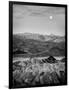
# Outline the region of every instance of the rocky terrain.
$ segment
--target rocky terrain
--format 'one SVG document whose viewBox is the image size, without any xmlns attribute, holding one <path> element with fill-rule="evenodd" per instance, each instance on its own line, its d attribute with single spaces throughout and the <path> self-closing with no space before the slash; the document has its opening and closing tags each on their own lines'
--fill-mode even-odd
<svg viewBox="0 0 69 90">
<path fill-rule="evenodd" d="M 65 80 L 65 62 L 60 61 L 56 60 L 53 56 L 48 57 L 50 58 L 45 59 L 37 60 L 37 58 L 33 58 L 29 60 L 25 61 L 17 61 L 13 63 L 13 86 L 14 88 L 19 87 L 35 86 L 46 85 L 44 86 L 51 85 L 61 85 L 66 83 Z"/>
<path fill-rule="evenodd" d="M 43 85 L 47 86 L 52 85 L 64 85 L 66 84 L 65 69 L 65 60 L 66 62 L 65 55 L 65 37 L 63 36 L 49 35 L 42 35 L 29 33 L 25 33 L 23 34 L 14 34 L 13 37 L 13 58 L 15 58 L 15 57 L 19 59 L 19 60 L 13 60 L 13 88 L 22 87 L 35 86 L 39 86 Z M 59 57 L 61 56 L 65 58 L 63 58 L 60 60 L 59 60 L 53 57 L 56 57 L 54 56 Z M 48 56 L 48 58 L 37 59 L 39 56 L 39 58 L 41 57 L 45 57 Z M 28 58 L 28 60 L 23 60 L 27 58 Z M 19 57 L 20 59 L 21 57 L 21 61 L 20 61 Z"/>
</svg>

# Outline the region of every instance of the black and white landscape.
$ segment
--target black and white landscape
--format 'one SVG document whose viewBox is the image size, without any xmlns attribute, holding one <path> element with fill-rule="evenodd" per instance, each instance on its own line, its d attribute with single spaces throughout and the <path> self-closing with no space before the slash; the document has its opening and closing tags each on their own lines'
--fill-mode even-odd
<svg viewBox="0 0 69 90">
<path fill-rule="evenodd" d="M 65 54 L 65 8 L 61 7 L 55 7 L 45 6 L 21 5 L 13 5 L 13 88 L 23 87 L 36 86 L 42 86 L 59 85 L 63 85 L 66 83 L 65 78 L 66 78 L 65 73 L 65 63 L 66 59 Z"/>
</svg>

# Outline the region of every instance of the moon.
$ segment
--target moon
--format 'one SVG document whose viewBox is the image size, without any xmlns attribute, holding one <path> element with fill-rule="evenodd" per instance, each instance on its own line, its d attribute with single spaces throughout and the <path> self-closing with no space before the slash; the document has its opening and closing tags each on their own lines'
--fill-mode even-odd
<svg viewBox="0 0 69 90">
<path fill-rule="evenodd" d="M 53 18 L 53 16 L 49 16 L 49 19 L 52 20 Z"/>
</svg>

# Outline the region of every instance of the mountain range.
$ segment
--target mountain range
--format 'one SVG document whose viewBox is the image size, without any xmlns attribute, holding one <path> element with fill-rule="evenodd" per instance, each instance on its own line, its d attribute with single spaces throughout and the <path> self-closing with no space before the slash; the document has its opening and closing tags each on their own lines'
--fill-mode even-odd
<svg viewBox="0 0 69 90">
<path fill-rule="evenodd" d="M 14 34 L 21 37 L 22 38 L 31 39 L 43 41 L 50 41 L 59 43 L 60 42 L 64 42 L 65 41 L 65 37 L 64 36 L 60 36 L 52 34 L 48 35 L 44 35 L 35 33 L 22 33 L 18 34 Z"/>
<path fill-rule="evenodd" d="M 28 56 L 30 55 L 37 56 L 50 56 L 48 55 L 57 56 L 65 56 L 65 37 L 63 36 L 57 36 L 52 34 L 50 35 L 42 35 L 38 34 L 26 33 L 22 33 L 20 34 L 13 34 L 13 54 L 18 54 L 19 55 L 20 54 Z"/>
</svg>

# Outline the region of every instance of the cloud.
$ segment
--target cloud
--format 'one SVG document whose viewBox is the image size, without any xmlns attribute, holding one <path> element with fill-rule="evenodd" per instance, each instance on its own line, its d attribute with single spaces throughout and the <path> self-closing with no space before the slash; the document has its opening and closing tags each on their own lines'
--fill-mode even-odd
<svg viewBox="0 0 69 90">
<path fill-rule="evenodd" d="M 26 16 L 45 16 L 47 14 L 57 14 L 55 15 L 60 14 L 64 14 L 65 13 L 65 9 L 61 7 L 54 7 L 42 6 L 38 6 L 24 5 L 14 5 L 13 8 L 13 14 L 15 18 L 22 18 Z"/>
</svg>

